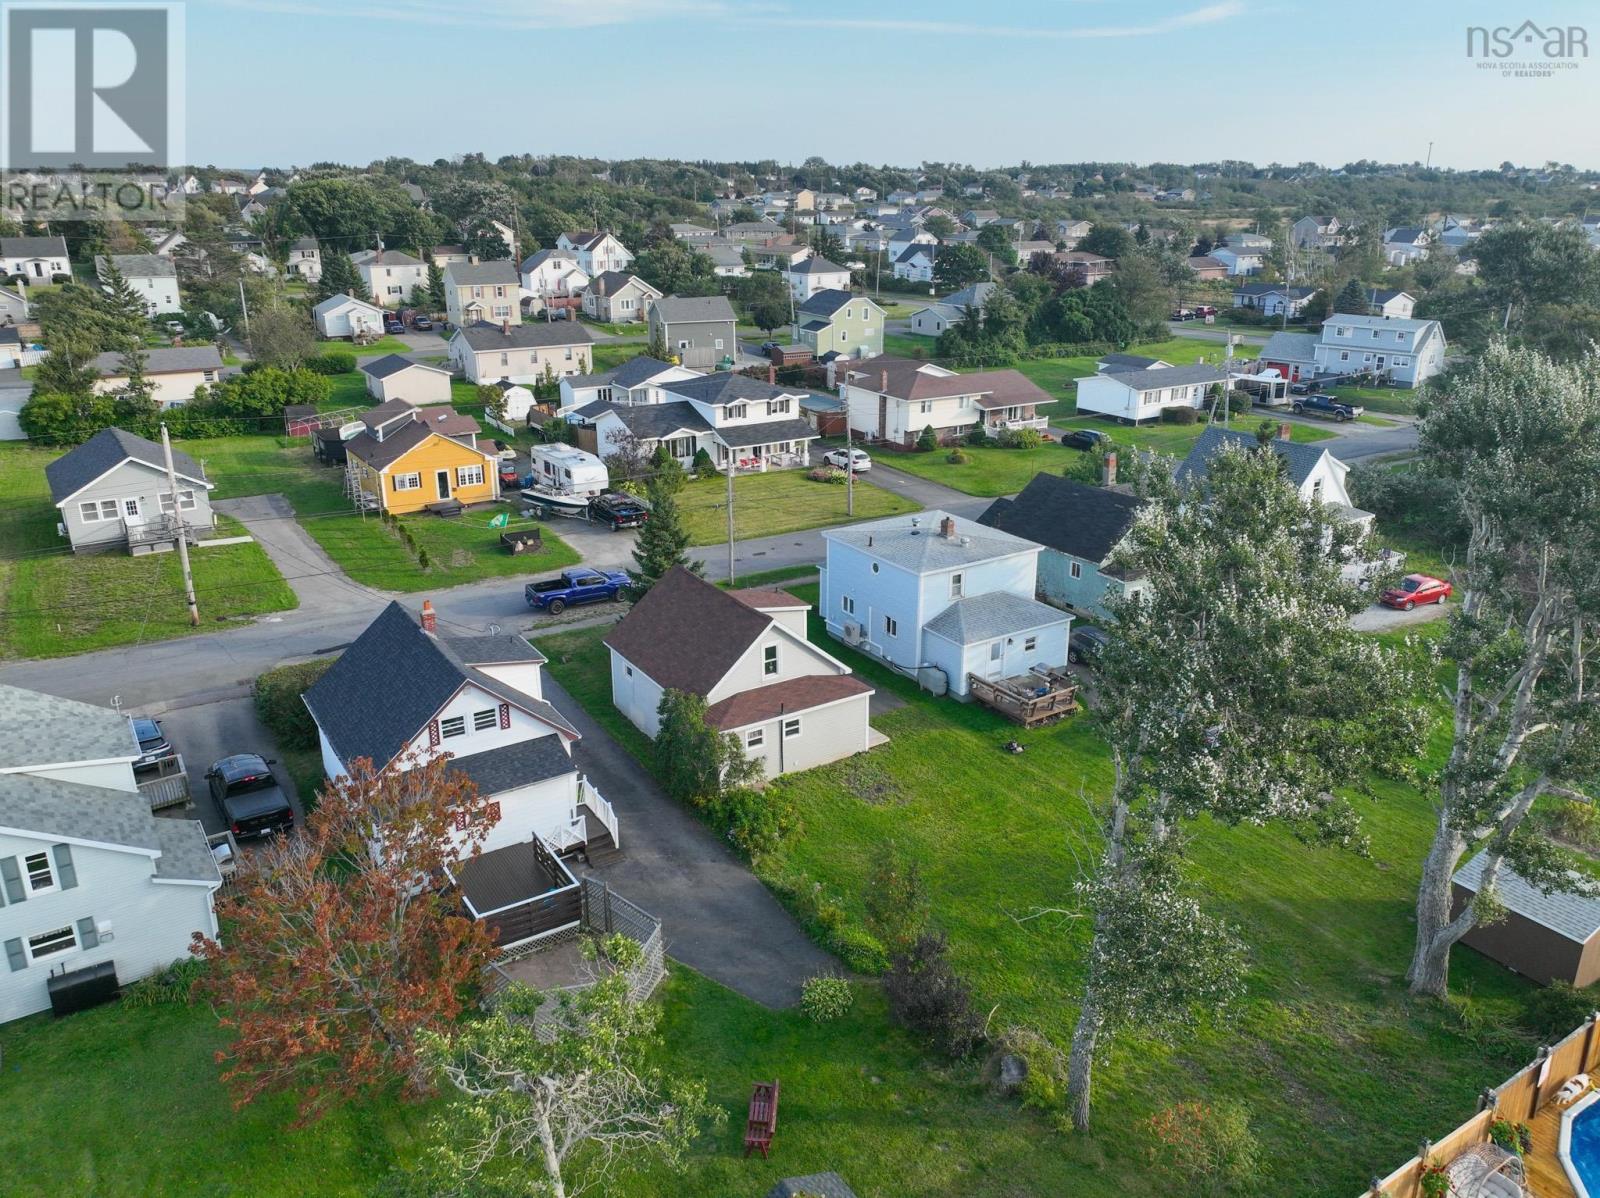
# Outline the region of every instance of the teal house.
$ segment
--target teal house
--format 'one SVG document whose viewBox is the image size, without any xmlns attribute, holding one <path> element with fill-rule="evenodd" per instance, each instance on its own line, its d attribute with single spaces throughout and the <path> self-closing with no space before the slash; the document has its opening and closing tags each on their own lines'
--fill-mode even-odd
<svg viewBox="0 0 1600 1198">
<path fill-rule="evenodd" d="M 1013 499 L 998 498 L 978 519 L 979 523 L 1043 545 L 1037 564 L 1037 591 L 1044 600 L 1093 618 L 1104 619 L 1108 614 L 1105 603 L 1111 595 L 1134 595 L 1142 590 L 1142 579 L 1128 577 L 1109 560 L 1132 525 L 1141 501 L 1112 486 L 1091 486 L 1055 475 L 1040 473 Z"/>
</svg>

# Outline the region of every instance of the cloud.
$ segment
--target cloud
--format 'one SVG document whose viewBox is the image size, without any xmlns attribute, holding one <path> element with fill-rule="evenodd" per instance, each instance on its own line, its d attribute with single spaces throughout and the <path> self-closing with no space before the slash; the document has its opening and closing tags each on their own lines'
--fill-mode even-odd
<svg viewBox="0 0 1600 1198">
<path fill-rule="evenodd" d="M 758 16 L 766 7 L 727 0 L 466 0 L 453 4 L 441 4 L 434 0 L 393 0 L 339 5 L 335 10 L 312 0 L 212 0 L 221 7 L 297 15 L 332 16 L 425 25 L 473 26 L 506 29 L 574 29 L 683 18 Z"/>
<path fill-rule="evenodd" d="M 1151 36 L 1225 21 L 1245 13 L 1243 0 L 1224 0 L 1194 10 L 1139 24 L 1094 26 L 1031 27 L 891 17 L 852 18 L 772 16 L 759 19 L 759 23 L 789 25 L 800 27 L 909 34 L 1059 39 L 1106 39 Z"/>
</svg>

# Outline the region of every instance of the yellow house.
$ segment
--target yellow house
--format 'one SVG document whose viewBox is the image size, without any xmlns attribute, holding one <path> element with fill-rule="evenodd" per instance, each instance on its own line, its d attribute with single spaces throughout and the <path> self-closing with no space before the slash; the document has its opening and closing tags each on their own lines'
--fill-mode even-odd
<svg viewBox="0 0 1600 1198">
<path fill-rule="evenodd" d="M 493 456 L 475 446 L 479 428 L 475 419 L 446 408 L 414 408 L 402 401 L 391 401 L 362 415 L 368 429 L 345 443 L 349 466 L 372 507 L 396 515 L 418 511 L 437 503 L 453 501 L 466 505 L 491 502 L 499 498 L 497 463 Z"/>
</svg>

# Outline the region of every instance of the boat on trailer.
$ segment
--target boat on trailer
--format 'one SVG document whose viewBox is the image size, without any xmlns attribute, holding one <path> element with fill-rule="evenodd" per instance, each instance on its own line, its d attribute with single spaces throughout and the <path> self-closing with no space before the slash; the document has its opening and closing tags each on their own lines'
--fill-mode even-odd
<svg viewBox="0 0 1600 1198">
<path fill-rule="evenodd" d="M 565 443 L 535 446 L 530 452 L 531 471 L 520 493 L 525 507 L 566 515 L 586 514 L 590 500 L 606 491 L 609 486 L 608 469 L 598 456 Z"/>
</svg>

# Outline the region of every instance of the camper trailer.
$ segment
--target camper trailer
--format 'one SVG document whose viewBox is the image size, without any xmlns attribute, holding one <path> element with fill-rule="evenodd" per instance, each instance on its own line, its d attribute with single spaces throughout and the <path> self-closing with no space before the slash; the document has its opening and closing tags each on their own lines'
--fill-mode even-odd
<svg viewBox="0 0 1600 1198">
<path fill-rule="evenodd" d="M 586 512 L 590 499 L 606 491 L 609 485 L 609 476 L 605 465 L 596 455 L 566 444 L 551 444 L 534 447 L 530 452 L 531 470 L 521 497 L 529 506 L 549 509 L 569 514 Z"/>
</svg>

